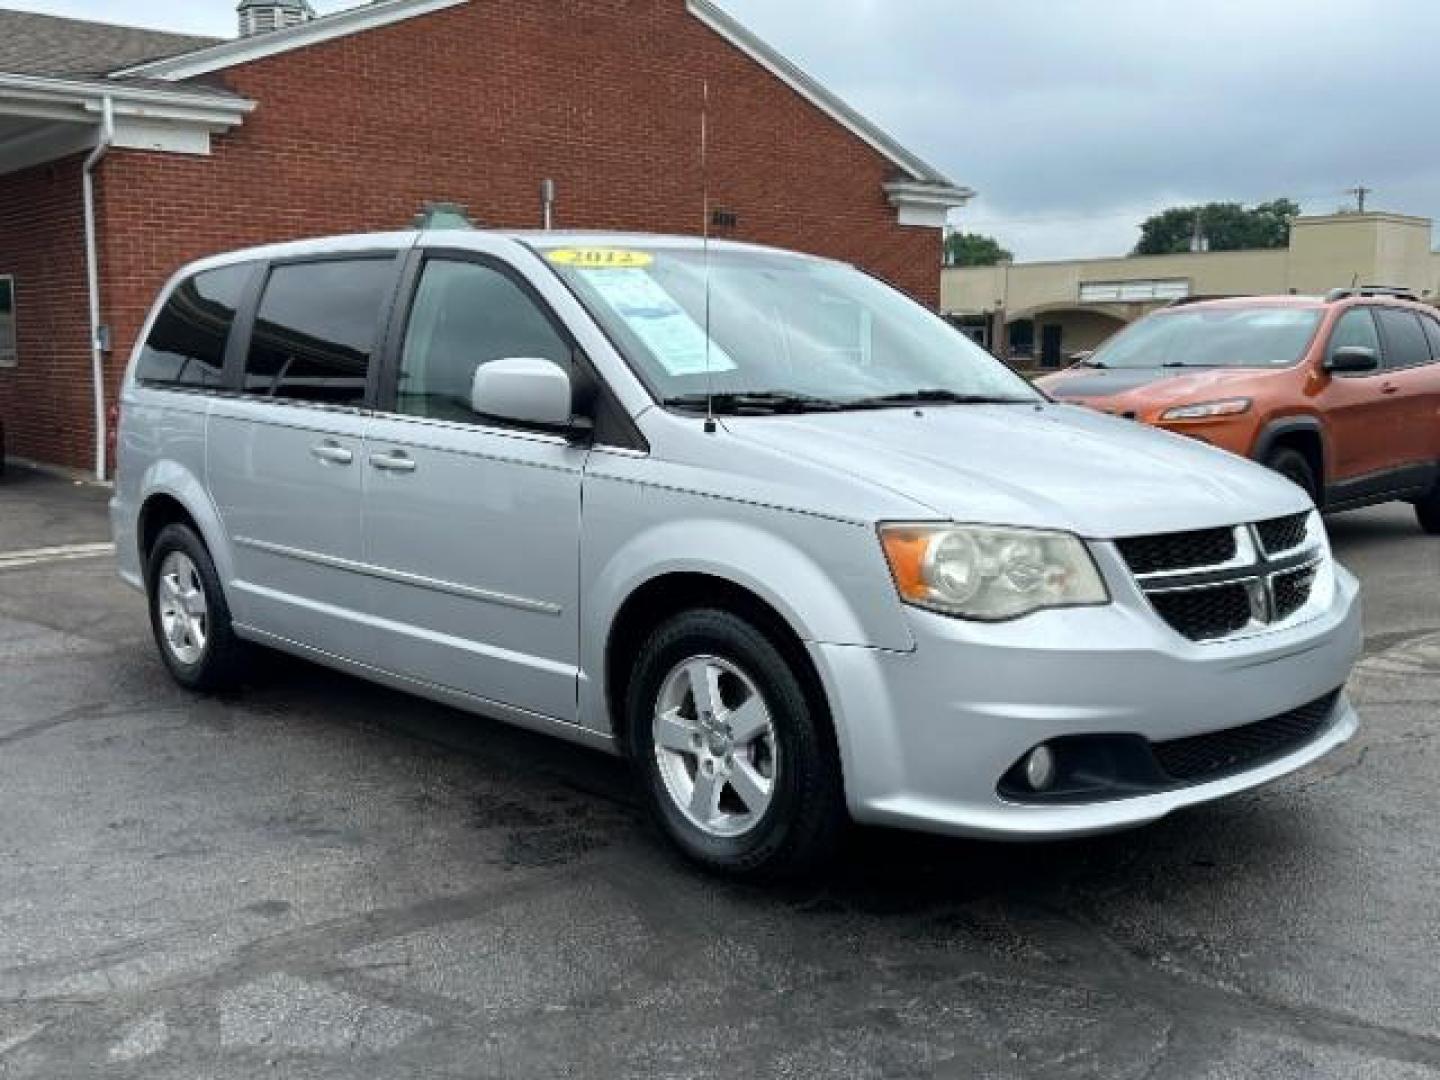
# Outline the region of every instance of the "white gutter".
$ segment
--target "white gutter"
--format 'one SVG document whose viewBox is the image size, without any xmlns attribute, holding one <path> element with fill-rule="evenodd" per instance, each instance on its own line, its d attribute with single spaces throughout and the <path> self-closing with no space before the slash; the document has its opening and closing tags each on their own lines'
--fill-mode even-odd
<svg viewBox="0 0 1440 1080">
<path fill-rule="evenodd" d="M 101 335 L 101 312 L 93 173 L 113 145 L 115 134 L 113 99 L 107 95 L 102 100 L 102 120 L 97 144 L 84 163 L 82 177 L 91 353 L 96 442 L 95 447 L 95 465 L 96 479 L 103 482 L 107 477 L 107 446 L 108 440 L 103 355 Z"/>
</svg>

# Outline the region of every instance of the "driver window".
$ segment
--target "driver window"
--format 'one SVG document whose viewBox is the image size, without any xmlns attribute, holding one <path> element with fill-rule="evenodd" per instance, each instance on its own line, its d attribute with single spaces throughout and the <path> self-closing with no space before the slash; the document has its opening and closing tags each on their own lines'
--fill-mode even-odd
<svg viewBox="0 0 1440 1080">
<path fill-rule="evenodd" d="M 488 265 L 465 261 L 432 259 L 425 265 L 412 307 L 403 348 L 395 408 L 400 414 L 463 422 L 477 421 L 470 408 L 474 372 L 482 365 L 504 358 L 544 358 L 570 368 L 571 348 L 542 311 L 512 279 Z"/>
<path fill-rule="evenodd" d="M 1382 353 L 1380 341 L 1374 318 L 1369 308 L 1362 307 L 1349 310 L 1340 317 L 1331 338 L 1328 355 L 1333 357 L 1338 350 L 1345 347 L 1363 347 L 1373 350 L 1378 360 Z"/>
</svg>

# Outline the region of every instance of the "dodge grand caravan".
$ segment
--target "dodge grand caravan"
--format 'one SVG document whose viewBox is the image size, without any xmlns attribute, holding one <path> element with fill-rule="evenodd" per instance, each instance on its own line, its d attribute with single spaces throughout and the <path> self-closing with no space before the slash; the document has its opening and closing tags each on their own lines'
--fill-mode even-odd
<svg viewBox="0 0 1440 1080">
<path fill-rule="evenodd" d="M 793 871 L 826 855 L 848 819 L 991 838 L 1066 837 L 1131 826 L 1272 780 L 1315 760 L 1351 737 L 1359 723 L 1343 689 L 1361 640 L 1356 581 L 1333 560 L 1322 522 L 1300 487 L 1213 447 L 1045 398 L 922 307 L 848 265 L 756 247 L 638 236 L 434 232 L 343 238 L 246 251 L 189 266 L 161 293 L 123 383 L 114 528 L 123 578 L 146 593 L 159 654 L 179 683 L 202 692 L 234 682 L 255 644 L 282 650 L 421 695 L 630 757 L 661 828 L 695 861 L 737 875 Z"/>
</svg>

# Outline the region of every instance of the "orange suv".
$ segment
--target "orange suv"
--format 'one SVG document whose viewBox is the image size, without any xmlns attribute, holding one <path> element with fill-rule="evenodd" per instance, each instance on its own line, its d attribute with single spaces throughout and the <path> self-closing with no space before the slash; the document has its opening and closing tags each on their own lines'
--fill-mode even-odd
<svg viewBox="0 0 1440 1080">
<path fill-rule="evenodd" d="M 1391 500 L 1412 501 L 1425 531 L 1440 534 L 1440 321 L 1435 310 L 1398 289 L 1337 290 L 1324 297 L 1256 297 L 1180 302 L 1139 320 L 1072 368 L 1039 379 L 1037 385 L 1058 400 L 1082 404 L 1200 440 L 1266 464 L 1307 490 L 1319 507 L 1329 513 Z"/>
</svg>

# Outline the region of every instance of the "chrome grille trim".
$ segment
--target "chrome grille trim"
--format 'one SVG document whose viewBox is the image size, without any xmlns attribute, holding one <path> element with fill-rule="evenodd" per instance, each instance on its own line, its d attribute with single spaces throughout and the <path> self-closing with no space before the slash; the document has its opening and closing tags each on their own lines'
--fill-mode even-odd
<svg viewBox="0 0 1440 1080">
<path fill-rule="evenodd" d="M 1299 623 L 1309 617 L 1314 588 L 1328 560 L 1328 549 L 1315 512 L 1308 514 L 1300 542 L 1278 553 L 1266 551 L 1262 530 L 1288 518 L 1233 526 L 1236 557 L 1210 566 L 1130 572 L 1153 613 L 1183 637 L 1200 644 L 1233 640 Z M 1246 589 L 1250 603 L 1249 621 L 1219 634 L 1210 634 L 1200 614 L 1205 605 L 1160 604 L 1161 598 L 1189 594 L 1198 597 L 1207 590 L 1228 591 L 1225 602 L 1233 605 L 1235 586 Z M 1116 547 L 1125 563 L 1124 547 L 1117 542 Z M 1186 611 L 1195 615 L 1187 622 Z"/>
</svg>

